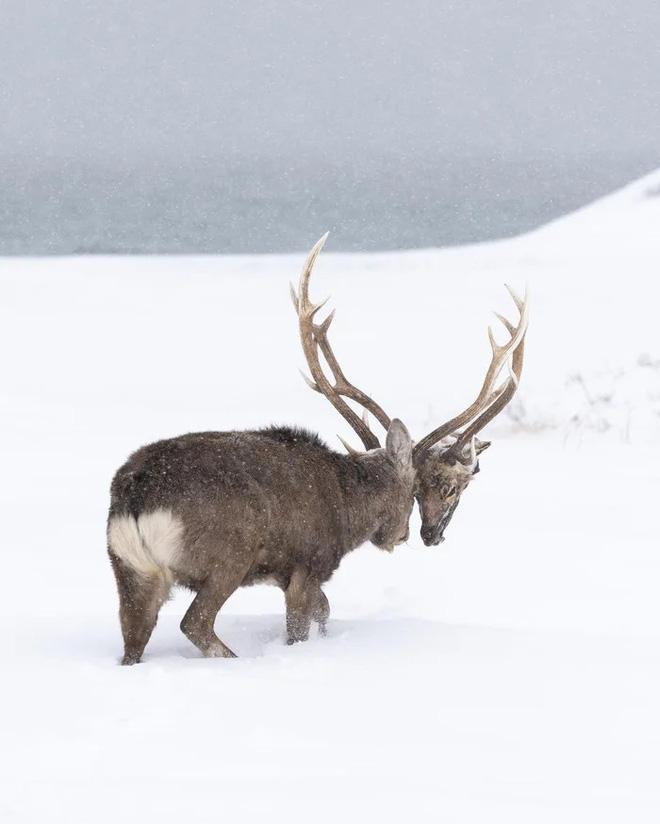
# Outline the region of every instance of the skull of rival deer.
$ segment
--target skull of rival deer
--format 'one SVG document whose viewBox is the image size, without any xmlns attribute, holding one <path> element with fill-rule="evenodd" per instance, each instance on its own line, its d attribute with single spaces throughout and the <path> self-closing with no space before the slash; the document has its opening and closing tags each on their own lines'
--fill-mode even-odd
<svg viewBox="0 0 660 824">
<path fill-rule="evenodd" d="M 435 429 L 415 444 L 413 451 L 415 478 L 414 492 L 422 518 L 421 537 L 426 546 L 439 545 L 444 539 L 444 533 L 459 503 L 461 496 L 479 469 L 479 454 L 490 446 L 490 442 L 478 440 L 477 434 L 505 408 L 517 390 L 523 367 L 524 344 L 528 321 L 528 299 L 521 300 L 511 287 L 506 286 L 519 312 L 517 325 L 495 313 L 510 335 L 505 344 L 498 344 L 490 326 L 488 332 L 492 356 L 482 387 L 475 401 L 462 412 Z M 328 340 L 328 332 L 335 310 L 320 323 L 315 322 L 316 313 L 327 303 L 312 304 L 309 297 L 309 283 L 314 264 L 326 239 L 327 233 L 316 244 L 309 256 L 301 276 L 299 293 L 291 286 L 292 299 L 299 318 L 301 339 L 312 380 L 303 375 L 309 386 L 326 397 L 354 429 L 367 451 L 380 448 L 379 439 L 369 426 L 368 412 L 388 431 L 392 420 L 375 401 L 350 383 L 341 369 Z M 319 350 L 332 371 L 334 384 L 326 377 L 320 364 Z M 345 399 L 351 400 L 364 409 L 363 417 L 358 416 Z M 346 449 L 353 454 L 358 454 L 341 438 Z M 500 376 L 506 368 L 507 373 L 503 381 Z"/>
</svg>

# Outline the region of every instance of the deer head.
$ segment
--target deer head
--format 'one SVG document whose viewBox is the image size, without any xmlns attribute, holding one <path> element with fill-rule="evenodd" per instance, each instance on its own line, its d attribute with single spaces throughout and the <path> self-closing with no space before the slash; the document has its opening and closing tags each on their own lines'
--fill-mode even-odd
<svg viewBox="0 0 660 824">
<path fill-rule="evenodd" d="M 490 327 L 488 331 L 493 356 L 476 400 L 461 413 L 435 429 L 413 447 L 414 491 L 422 520 L 421 537 L 426 546 L 439 545 L 444 539 L 444 532 L 456 509 L 462 494 L 479 469 L 479 454 L 490 446 L 490 442 L 478 441 L 477 434 L 505 408 L 517 390 L 523 367 L 524 341 L 528 323 L 528 299 L 521 300 L 511 288 L 506 286 L 520 313 L 517 326 L 496 313 L 510 336 L 504 345 L 498 344 Z M 377 403 L 347 380 L 329 343 L 328 332 L 334 316 L 334 309 L 322 323 L 315 323 L 315 316 L 328 300 L 314 305 L 309 298 L 309 283 L 314 264 L 327 238 L 327 232 L 313 248 L 303 268 L 298 294 L 291 285 L 291 296 L 298 316 L 302 346 L 312 377 L 303 376 L 310 387 L 325 396 L 352 427 L 361 440 L 367 453 L 381 448 L 380 441 L 369 425 L 368 413 L 372 414 L 387 432 L 391 432 L 393 422 Z M 322 368 L 320 353 L 329 366 L 334 382 L 329 381 Z M 364 410 L 361 418 L 345 399 L 355 402 Z M 340 437 L 347 451 L 354 455 L 363 454 L 351 447 Z M 508 376 L 499 384 L 498 379 L 506 366 L 508 370 Z M 401 423 L 395 420 L 395 429 Z"/>
</svg>

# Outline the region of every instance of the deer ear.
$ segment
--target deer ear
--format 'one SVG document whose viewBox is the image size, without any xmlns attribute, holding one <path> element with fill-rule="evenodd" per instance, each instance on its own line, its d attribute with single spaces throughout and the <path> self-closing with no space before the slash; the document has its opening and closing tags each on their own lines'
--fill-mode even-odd
<svg viewBox="0 0 660 824">
<path fill-rule="evenodd" d="M 392 421 L 388 430 L 386 440 L 386 454 L 389 460 L 397 469 L 404 470 L 409 469 L 412 465 L 412 442 L 411 437 L 406 427 L 400 420 L 395 418 Z"/>
</svg>

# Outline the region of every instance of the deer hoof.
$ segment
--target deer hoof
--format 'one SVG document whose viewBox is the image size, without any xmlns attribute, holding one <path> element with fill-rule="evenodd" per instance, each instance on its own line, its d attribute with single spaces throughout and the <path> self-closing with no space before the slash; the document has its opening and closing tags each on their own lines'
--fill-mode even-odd
<svg viewBox="0 0 660 824">
<path fill-rule="evenodd" d="M 203 652 L 205 658 L 237 658 L 236 654 L 220 641 L 212 645 Z"/>
<path fill-rule="evenodd" d="M 140 663 L 140 658 L 134 655 L 124 655 L 121 661 L 121 666 L 131 666 Z"/>
</svg>

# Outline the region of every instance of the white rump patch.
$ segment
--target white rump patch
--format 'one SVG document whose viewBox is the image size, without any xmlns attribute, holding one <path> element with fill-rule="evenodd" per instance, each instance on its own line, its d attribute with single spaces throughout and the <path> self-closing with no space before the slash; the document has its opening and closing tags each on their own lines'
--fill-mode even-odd
<svg viewBox="0 0 660 824">
<path fill-rule="evenodd" d="M 141 514 L 137 520 L 131 515 L 112 516 L 108 526 L 108 539 L 111 552 L 136 571 L 145 576 L 164 575 L 171 581 L 170 568 L 175 564 L 181 552 L 182 544 L 183 524 L 169 510 L 157 509 L 152 512 Z"/>
</svg>

